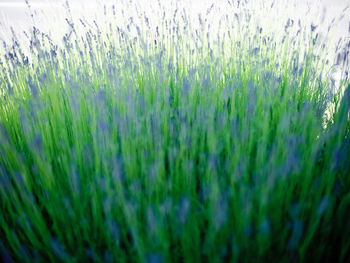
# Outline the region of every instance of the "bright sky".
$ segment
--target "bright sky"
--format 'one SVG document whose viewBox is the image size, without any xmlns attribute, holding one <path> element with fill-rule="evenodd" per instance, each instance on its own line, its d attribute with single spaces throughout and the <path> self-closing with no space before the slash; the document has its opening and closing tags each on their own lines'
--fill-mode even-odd
<svg viewBox="0 0 350 263">
<path fill-rule="evenodd" d="M 337 16 L 350 2 L 349 0 L 276 0 L 275 6 L 288 4 L 288 8 L 284 9 L 286 16 L 295 16 L 305 18 L 305 12 L 309 7 L 311 10 L 311 14 L 309 14 L 308 18 L 312 18 L 318 15 L 322 10 L 324 6 L 326 9 L 329 17 Z M 0 0 L 0 23 L 5 17 L 14 22 L 20 22 L 18 18 L 19 14 L 23 14 L 26 9 L 26 5 L 25 0 Z M 177 2 L 186 3 L 189 8 L 186 10 L 196 13 L 208 7 L 212 3 L 218 5 L 228 2 L 225 0 L 179 0 Z M 109 4 L 119 2 L 118 0 L 69 0 L 70 4 L 72 8 L 80 6 L 96 10 L 97 2 Z M 55 8 L 60 7 L 64 4 L 66 0 L 29 0 L 33 9 L 54 7 Z M 133 0 L 140 4 L 140 6 L 146 6 L 151 4 L 153 0 Z M 263 2 L 271 2 L 268 0 L 249 0 L 249 2 L 261 4 Z M 174 2 L 173 0 L 160 1 L 164 3 Z M 237 0 L 233 0 L 233 2 L 237 2 Z M 21 15 L 23 20 L 25 18 Z M 121 1 L 126 2 L 128 1 Z"/>
</svg>

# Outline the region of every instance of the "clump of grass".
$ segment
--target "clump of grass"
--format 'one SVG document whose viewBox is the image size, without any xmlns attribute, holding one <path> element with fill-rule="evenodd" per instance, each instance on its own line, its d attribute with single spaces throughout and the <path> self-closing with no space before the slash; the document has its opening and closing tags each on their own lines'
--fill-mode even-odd
<svg viewBox="0 0 350 263">
<path fill-rule="evenodd" d="M 248 13 L 220 19 L 222 26 L 215 37 L 211 34 L 209 20 L 213 7 L 196 23 L 188 18 L 185 11 L 177 9 L 170 17 L 165 12 L 162 22 L 156 26 L 143 12 L 134 17 L 125 17 L 124 23 L 101 25 L 67 19 L 69 31 L 60 46 L 35 27 L 30 33 L 30 54 L 26 54 L 16 40 L 10 51 L 1 58 L 0 143 L 0 193 L 1 199 L 0 228 L 0 250 L 4 261 L 102 262 L 237 262 L 344 261 L 349 256 L 350 166 L 349 112 L 350 90 L 348 79 L 341 82 L 339 92 L 331 96 L 328 89 L 330 83 L 322 77 L 327 67 L 316 54 L 313 29 L 306 44 L 299 34 L 290 36 L 287 29 L 283 41 L 277 42 L 273 35 L 265 34 L 262 28 L 253 28 Z M 79 22 L 84 30 L 78 30 Z"/>
</svg>

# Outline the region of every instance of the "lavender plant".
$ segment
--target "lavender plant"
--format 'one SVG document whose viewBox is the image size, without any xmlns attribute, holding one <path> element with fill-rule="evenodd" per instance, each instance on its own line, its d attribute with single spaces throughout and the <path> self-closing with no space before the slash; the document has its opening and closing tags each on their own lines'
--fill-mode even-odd
<svg viewBox="0 0 350 263">
<path fill-rule="evenodd" d="M 337 90 L 331 93 L 328 75 L 331 65 L 322 55 L 324 50 L 314 27 L 303 27 L 301 23 L 286 20 L 282 36 L 275 35 L 256 25 L 244 3 L 229 1 L 227 14 L 214 21 L 217 14 L 214 3 L 205 13 L 194 19 L 183 9 L 166 10 L 159 2 L 158 25 L 149 15 L 132 5 L 135 15 L 129 17 L 126 6 L 105 7 L 106 22 L 98 20 L 75 19 L 67 14 L 67 33 L 59 44 L 35 26 L 28 33 L 28 54 L 13 31 L 13 43 L 4 43 L 5 51 L 0 60 L 0 199 L 0 250 L 3 262 L 282 262 L 345 262 L 350 252 L 350 226 L 348 222 L 350 207 L 350 120 L 350 83 L 348 78 L 342 79 Z M 344 74 L 348 77 L 347 50 L 338 61 Z"/>
</svg>

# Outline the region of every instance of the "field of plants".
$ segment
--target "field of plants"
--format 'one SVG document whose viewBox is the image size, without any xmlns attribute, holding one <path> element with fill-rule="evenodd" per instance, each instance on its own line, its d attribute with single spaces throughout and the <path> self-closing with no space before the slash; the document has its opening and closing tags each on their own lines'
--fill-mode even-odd
<svg viewBox="0 0 350 263">
<path fill-rule="evenodd" d="M 194 17 L 184 8 L 166 8 L 160 0 L 154 14 L 140 10 L 134 1 L 104 7 L 102 18 L 91 21 L 73 18 L 67 1 L 66 32 L 60 43 L 34 25 L 20 40 L 17 31 L 12 31 L 12 40 L 1 44 L 0 63 L 0 252 L 3 262 L 133 262 L 150 263 L 183 262 L 344 262 L 350 257 L 350 120 L 349 40 L 339 41 L 334 61 L 329 60 L 327 54 L 327 32 L 318 32 L 318 27 L 286 18 L 279 34 L 256 23 L 246 1 L 227 1 L 225 12 L 219 12 L 215 0 L 204 13 Z M 342 80 L 336 82 L 329 76 L 334 65 L 341 69 Z"/>
</svg>

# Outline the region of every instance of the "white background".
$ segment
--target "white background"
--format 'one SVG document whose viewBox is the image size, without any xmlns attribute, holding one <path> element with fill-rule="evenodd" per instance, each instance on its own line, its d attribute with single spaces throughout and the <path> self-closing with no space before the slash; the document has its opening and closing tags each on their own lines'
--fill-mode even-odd
<svg viewBox="0 0 350 263">
<path fill-rule="evenodd" d="M 330 38 L 328 45 L 333 48 L 339 39 L 339 38 L 350 39 L 350 7 L 345 12 L 343 11 L 350 2 L 349 0 L 252 0 L 248 0 L 252 9 L 255 8 L 254 16 L 257 20 L 272 21 L 267 24 L 267 28 L 273 28 L 273 26 L 283 26 L 286 18 L 293 18 L 295 21 L 302 20 L 304 25 L 315 23 L 319 25 L 318 30 L 326 32 L 330 21 L 334 18 L 338 18 L 333 25 Z M 50 32 L 52 37 L 61 39 L 61 34 L 66 31 L 67 25 L 65 21 L 66 12 L 63 6 L 66 0 L 30 0 L 32 10 L 36 13 L 34 22 L 36 27 Z M 10 28 L 13 27 L 16 32 L 20 33 L 27 29 L 32 23 L 25 0 L 0 0 L 0 40 L 10 40 Z M 103 13 L 103 5 L 112 6 L 110 5 L 119 1 L 126 3 L 129 0 L 69 0 L 73 16 L 83 16 L 94 19 L 94 14 L 97 12 Z M 217 6 L 222 6 L 223 10 L 227 4 L 227 0 L 159 0 L 165 6 L 172 2 L 180 3 L 186 5 L 186 11 L 196 17 L 198 12 L 204 12 L 213 2 Z M 152 5 L 152 2 L 158 0 L 134 0 L 146 9 Z M 320 26 L 319 22 L 322 18 L 324 11 L 325 13 L 324 22 Z M 263 7 L 269 6 L 274 1 L 274 6 L 272 9 Z M 343 18 L 338 20 L 343 12 Z M 239 0 L 231 0 L 230 1 L 236 2 Z M 118 3 L 115 7 L 118 8 Z"/>
</svg>

